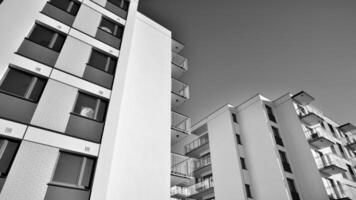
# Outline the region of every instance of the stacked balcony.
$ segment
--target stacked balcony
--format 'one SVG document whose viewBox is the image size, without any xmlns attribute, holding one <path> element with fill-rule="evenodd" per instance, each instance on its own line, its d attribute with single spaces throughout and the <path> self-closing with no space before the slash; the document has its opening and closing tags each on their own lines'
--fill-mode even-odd
<svg viewBox="0 0 356 200">
<path fill-rule="evenodd" d="M 314 97 L 304 91 L 302 91 L 296 94 L 292 97 L 293 100 L 300 105 L 307 105 L 313 101 L 315 100 Z"/>
<path fill-rule="evenodd" d="M 182 56 L 177 53 L 173 52 L 172 53 L 172 77 L 176 78 L 180 78 L 188 69 L 188 60 Z"/>
<path fill-rule="evenodd" d="M 178 154 L 172 153 L 171 156 L 171 185 L 174 186 L 178 185 L 181 186 L 185 186 L 190 184 L 193 178 L 192 176 L 194 160 L 192 159 Z"/>
<path fill-rule="evenodd" d="M 327 185 L 326 190 L 330 200 L 351 200 L 351 199 L 347 194 L 347 186 L 343 184 L 339 185 L 336 185 L 328 186 Z"/>
<path fill-rule="evenodd" d="M 211 172 L 212 168 L 211 163 L 211 159 L 210 154 L 207 156 L 205 156 L 199 159 L 195 160 L 194 165 L 194 171 L 193 173 L 195 177 L 201 177 L 201 175 L 208 173 L 206 172 Z"/>
<path fill-rule="evenodd" d="M 189 134 L 190 134 L 191 122 L 190 118 L 188 117 L 173 111 L 171 113 L 171 143 L 174 144 L 176 143 L 180 140 L 184 138 Z"/>
<path fill-rule="evenodd" d="M 336 143 L 332 142 L 334 141 L 334 138 L 326 131 L 320 127 L 317 128 L 313 129 L 311 129 L 306 131 L 305 134 L 307 138 L 309 143 L 314 149 L 319 150 L 332 146 Z"/>
<path fill-rule="evenodd" d="M 189 99 L 189 86 L 186 84 L 176 79 L 172 78 L 172 88 L 171 105 L 174 107 L 176 107 L 182 104 L 183 103 L 188 99 Z"/>
<path fill-rule="evenodd" d="M 192 185 L 187 188 L 188 190 L 188 198 L 195 199 L 199 199 L 203 198 L 203 197 L 213 193 L 214 191 L 214 186 L 212 177 L 209 178 L 204 180 L 204 181 L 196 183 L 197 184 Z"/>
<path fill-rule="evenodd" d="M 346 166 L 342 158 L 336 155 L 337 154 L 329 153 L 331 154 L 326 154 L 322 156 L 316 157 L 315 160 L 318 168 L 320 172 L 326 176 L 326 177 L 334 175 L 343 173 L 347 171 L 346 168 Z"/>
<path fill-rule="evenodd" d="M 209 139 L 208 134 L 203 134 L 205 135 L 201 136 L 195 140 L 186 145 L 185 146 L 185 152 L 186 156 L 192 157 L 195 158 L 199 158 L 202 153 L 208 151 L 209 149 Z"/>
</svg>

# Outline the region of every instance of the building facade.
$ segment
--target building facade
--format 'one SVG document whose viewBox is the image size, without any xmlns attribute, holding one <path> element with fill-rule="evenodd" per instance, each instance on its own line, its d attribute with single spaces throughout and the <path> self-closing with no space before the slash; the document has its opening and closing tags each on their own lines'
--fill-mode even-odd
<svg viewBox="0 0 356 200">
<path fill-rule="evenodd" d="M 169 199 L 171 166 L 171 142 L 186 135 L 190 131 L 189 117 L 170 111 L 189 98 L 189 87 L 177 79 L 187 70 L 187 59 L 177 54 L 184 46 L 173 40 L 170 31 L 143 15 L 137 11 L 138 0 L 38 0 L 34 1 L 6 0 L 0 4 L 0 23 L 2 28 L 0 42 L 0 200 L 53 200 L 154 199 Z"/>
<path fill-rule="evenodd" d="M 177 199 L 221 200 L 228 199 L 244 200 L 251 199 L 267 200 L 271 199 L 280 200 L 348 200 L 356 199 L 355 157 L 356 141 L 353 133 L 356 127 L 349 123 L 340 125 L 329 118 L 311 104 L 315 99 L 304 91 L 294 95 L 288 94 L 272 101 L 258 94 L 238 106 L 225 105 L 200 121 L 192 127 L 192 134 L 173 146 L 171 150 L 187 156 L 187 163 L 193 163 L 187 176 L 187 183 L 178 185 L 171 188 L 171 197 Z"/>
</svg>

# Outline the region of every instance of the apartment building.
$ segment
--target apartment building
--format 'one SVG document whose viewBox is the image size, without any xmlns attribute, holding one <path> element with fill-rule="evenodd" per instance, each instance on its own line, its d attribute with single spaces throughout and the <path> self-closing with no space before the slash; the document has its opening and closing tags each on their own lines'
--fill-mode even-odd
<svg viewBox="0 0 356 200">
<path fill-rule="evenodd" d="M 230 199 L 243 200 L 247 199 L 270 200 L 339 200 L 356 199 L 355 157 L 356 141 L 353 131 L 355 131 L 356 127 L 349 123 L 336 123 L 311 104 L 316 99 L 304 91 L 294 95 L 287 94 L 275 100 L 270 100 L 259 94 L 237 106 L 225 105 L 192 126 L 192 134 L 172 146 L 173 151 L 187 156 L 186 166 L 190 164 L 187 176 L 186 183 L 171 187 L 171 197 L 177 199 L 221 200 Z"/>
<path fill-rule="evenodd" d="M 178 54 L 183 48 L 182 44 L 173 40 L 170 31 L 143 15 L 137 11 L 138 0 L 38 0 L 34 1 L 4 0 L 0 6 L 0 95 L 0 200 L 58 200 L 149 199 L 169 199 L 171 178 L 171 145 L 187 135 L 190 130 L 189 117 L 171 111 L 189 98 L 189 87 L 178 79 L 187 69 L 187 60 Z"/>
</svg>

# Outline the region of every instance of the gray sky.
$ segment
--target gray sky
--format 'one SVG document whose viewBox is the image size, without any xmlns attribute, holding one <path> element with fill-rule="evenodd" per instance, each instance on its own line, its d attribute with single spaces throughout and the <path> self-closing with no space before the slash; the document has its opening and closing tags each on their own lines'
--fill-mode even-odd
<svg viewBox="0 0 356 200">
<path fill-rule="evenodd" d="M 258 1 L 250 0 L 141 0 L 139 10 L 156 21 L 173 31 L 173 37 L 185 44 L 185 49 L 181 54 L 189 59 L 190 70 L 182 79 L 191 86 L 191 99 L 180 108 L 180 112 L 188 114 L 192 117 L 193 123 L 222 105 L 226 103 L 239 104 L 257 93 L 261 93 L 272 100 L 290 91 L 294 93 L 304 89 L 316 98 L 315 105 L 321 108 L 326 114 L 339 123 L 351 122 L 356 123 L 356 0 L 297 0 L 293 1 L 279 0 Z"/>
</svg>

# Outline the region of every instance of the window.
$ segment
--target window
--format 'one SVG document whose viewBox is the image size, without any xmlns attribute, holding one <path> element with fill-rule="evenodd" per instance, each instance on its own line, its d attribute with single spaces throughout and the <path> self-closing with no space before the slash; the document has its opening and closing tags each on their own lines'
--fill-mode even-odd
<svg viewBox="0 0 356 200">
<path fill-rule="evenodd" d="M 14 68 L 9 68 L 0 86 L 0 91 L 19 97 L 27 99 L 34 102 L 38 102 L 46 84 L 46 80 L 35 76 L 31 74 L 24 72 Z"/>
<path fill-rule="evenodd" d="M 61 9 L 70 14 L 74 16 L 77 14 L 80 6 L 80 3 L 77 2 L 72 0 L 50 0 L 49 3 L 60 9 Z"/>
<path fill-rule="evenodd" d="M 321 127 L 324 129 L 325 129 L 325 126 L 324 122 L 320 122 Z"/>
<path fill-rule="evenodd" d="M 291 173 L 292 171 L 290 166 L 285 152 L 279 150 L 279 152 L 281 160 L 283 167 L 286 172 L 290 172 Z"/>
<path fill-rule="evenodd" d="M 236 134 L 236 140 L 237 144 L 242 145 L 241 139 L 239 134 Z"/>
<path fill-rule="evenodd" d="M 293 200 L 298 200 L 300 199 L 299 197 L 299 193 L 298 195 L 297 190 L 293 179 L 287 178 L 287 182 L 289 187 L 289 189 L 291 193 L 291 195 Z"/>
<path fill-rule="evenodd" d="M 238 123 L 236 114 L 232 113 L 233 122 Z"/>
<path fill-rule="evenodd" d="M 340 143 L 336 143 L 340 151 L 342 157 L 347 158 L 344 150 L 341 144 Z"/>
<path fill-rule="evenodd" d="M 60 51 L 62 47 L 66 37 L 48 28 L 38 24 L 36 24 L 28 37 L 29 40 L 40 45 L 51 49 L 58 52 Z"/>
<path fill-rule="evenodd" d="M 268 116 L 271 121 L 277 123 L 276 119 L 274 115 L 273 111 L 271 107 L 267 105 L 265 105 L 265 106 L 267 113 Z"/>
<path fill-rule="evenodd" d="M 0 139 L 0 193 L 2 188 L 9 171 L 10 171 L 11 166 L 16 154 L 19 147 L 19 143 L 7 139 L 1 138 Z"/>
<path fill-rule="evenodd" d="M 52 179 L 52 183 L 60 185 L 76 187 L 84 189 L 90 189 L 91 180 L 93 175 L 94 167 L 95 162 L 94 159 L 83 156 L 76 155 L 63 152 L 60 152 L 56 167 L 55 172 Z"/>
<path fill-rule="evenodd" d="M 278 128 L 277 128 L 273 126 L 272 125 L 272 129 L 276 143 L 281 146 L 284 146 L 282 139 L 280 136 Z"/>
<path fill-rule="evenodd" d="M 124 29 L 124 27 L 106 18 L 102 18 L 99 28 L 104 31 L 118 38 L 122 38 L 123 33 Z"/>
<path fill-rule="evenodd" d="M 329 129 L 335 138 L 336 137 L 337 137 L 336 133 L 332 125 L 328 123 L 327 122 Z"/>
<path fill-rule="evenodd" d="M 130 4 L 129 1 L 125 0 L 107 0 L 118 7 L 124 9 L 122 10 L 128 11 L 129 5 Z"/>
<path fill-rule="evenodd" d="M 77 99 L 73 112 L 79 115 L 102 122 L 105 120 L 106 111 L 107 107 L 107 103 L 106 101 L 99 98 L 82 93 L 79 93 Z"/>
<path fill-rule="evenodd" d="M 241 157 L 240 156 L 240 160 L 242 169 L 243 169 L 247 170 L 246 163 L 245 164 L 245 159 Z"/>
<path fill-rule="evenodd" d="M 89 61 L 89 65 L 106 72 L 110 74 L 114 74 L 117 63 L 117 59 L 110 56 L 94 49 L 93 48 Z"/>
<path fill-rule="evenodd" d="M 252 196 L 251 189 L 249 184 L 245 184 L 245 186 L 246 194 L 248 198 L 252 198 Z"/>
</svg>

